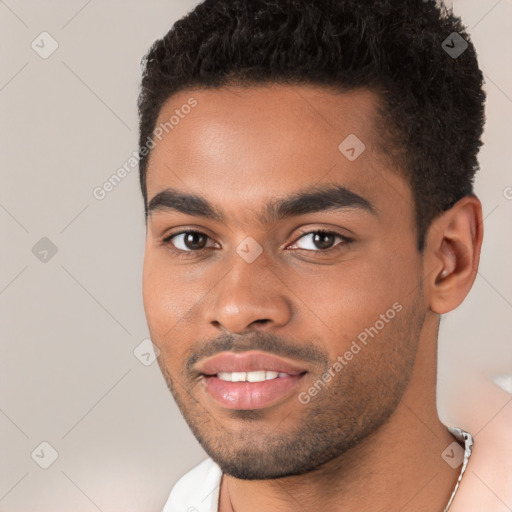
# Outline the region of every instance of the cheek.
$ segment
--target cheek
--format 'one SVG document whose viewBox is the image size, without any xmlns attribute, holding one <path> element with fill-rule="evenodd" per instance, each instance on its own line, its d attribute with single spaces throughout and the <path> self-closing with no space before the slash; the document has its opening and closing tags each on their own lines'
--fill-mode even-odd
<svg viewBox="0 0 512 512">
<path fill-rule="evenodd" d="M 182 325 L 180 321 L 184 313 L 179 309 L 182 302 L 179 296 L 179 292 L 166 271 L 150 253 L 146 252 L 143 271 L 143 296 L 144 308 L 151 339 L 160 351 L 159 364 L 164 375 L 169 372 L 173 373 L 172 369 L 176 362 L 185 358 L 184 345 L 177 342 L 183 336 L 180 331 Z"/>
<path fill-rule="evenodd" d="M 154 342 L 159 346 L 164 344 L 166 340 L 186 339 L 190 334 L 190 325 L 197 320 L 202 299 L 206 293 L 204 289 L 206 281 L 194 275 L 183 267 L 171 265 L 165 251 L 148 247 L 146 250 L 144 259 L 142 285 L 144 308 L 148 325 Z"/>
<path fill-rule="evenodd" d="M 180 289 L 176 284 L 172 272 L 165 263 L 164 259 L 154 249 L 146 248 L 143 269 L 143 280 L 142 284 L 144 308 L 148 325 L 153 337 L 158 338 L 153 340 L 156 342 L 177 322 L 181 315 L 179 308 L 182 301 L 178 300 Z"/>
<path fill-rule="evenodd" d="M 312 331 L 319 328 L 326 338 L 333 340 L 332 347 L 334 352 L 341 353 L 360 332 L 375 325 L 383 315 L 394 316 L 393 305 L 398 304 L 404 306 L 411 300 L 418 277 L 415 264 L 411 263 L 411 258 L 394 258 L 388 254 L 375 255 L 370 258 L 354 258 L 336 266 L 322 268 L 316 273 L 297 271 L 287 279 L 287 283 L 298 299 L 297 304 L 302 311 L 303 321 L 309 324 Z M 385 315 L 391 308 L 391 315 Z"/>
</svg>

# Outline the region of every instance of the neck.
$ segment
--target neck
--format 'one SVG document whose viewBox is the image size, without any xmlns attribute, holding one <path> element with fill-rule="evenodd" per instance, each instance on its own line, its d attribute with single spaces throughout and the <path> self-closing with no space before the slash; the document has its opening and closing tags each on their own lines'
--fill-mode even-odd
<svg viewBox="0 0 512 512">
<path fill-rule="evenodd" d="M 416 365 L 408 387 L 396 409 L 386 423 L 343 455 L 306 474 L 271 480 L 242 480 L 223 474 L 220 491 L 219 512 L 253 512 L 264 510 L 278 510 L 282 512 L 294 512 L 298 510 L 371 510 L 375 512 L 385 512 L 391 510 L 414 512 L 444 511 L 455 486 L 461 468 L 451 468 L 441 457 L 442 452 L 455 440 L 438 418 L 435 397 L 436 371 L 421 361 L 431 361 L 431 346 L 419 343 Z"/>
</svg>

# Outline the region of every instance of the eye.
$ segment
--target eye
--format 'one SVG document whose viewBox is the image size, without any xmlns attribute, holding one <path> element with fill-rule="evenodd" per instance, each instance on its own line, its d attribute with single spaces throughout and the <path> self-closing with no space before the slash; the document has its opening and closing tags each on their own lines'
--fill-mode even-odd
<svg viewBox="0 0 512 512">
<path fill-rule="evenodd" d="M 320 229 L 320 230 L 311 231 L 302 235 L 293 245 L 288 247 L 297 248 L 309 251 L 323 252 L 327 252 L 331 250 L 336 250 L 337 247 L 341 245 L 345 245 L 351 242 L 349 238 L 336 232 L 324 230 Z M 306 241 L 302 245 L 297 247 L 298 243 L 302 241 Z M 340 243 L 335 244 L 336 239 L 340 239 Z"/>
<path fill-rule="evenodd" d="M 203 232 L 191 230 L 187 230 L 172 234 L 162 240 L 162 245 L 172 245 L 171 249 L 180 252 L 199 252 L 207 248 L 207 242 L 210 237 Z"/>
<path fill-rule="evenodd" d="M 288 248 L 304 250 L 315 253 L 327 253 L 331 251 L 335 251 L 352 242 L 353 240 L 336 232 L 321 229 L 317 229 L 303 234 Z M 212 239 L 206 234 L 202 232 L 194 230 L 185 230 L 177 233 L 173 233 L 164 238 L 161 243 L 166 246 L 180 257 L 189 257 L 197 255 L 205 251 L 213 246 L 208 246 L 208 241 Z M 339 242 L 335 243 L 337 239 Z"/>
</svg>

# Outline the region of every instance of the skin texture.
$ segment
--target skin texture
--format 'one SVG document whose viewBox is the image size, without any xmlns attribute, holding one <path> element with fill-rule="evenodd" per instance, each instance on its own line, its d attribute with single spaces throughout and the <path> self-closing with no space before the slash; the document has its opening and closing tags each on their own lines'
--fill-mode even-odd
<svg viewBox="0 0 512 512">
<path fill-rule="evenodd" d="M 202 446 L 224 471 L 219 501 L 221 511 L 380 510 L 443 511 L 461 469 L 448 466 L 440 455 L 454 440 L 437 417 L 435 386 L 439 315 L 456 308 L 470 290 L 476 274 L 482 235 L 480 202 L 474 197 L 465 197 L 431 224 L 424 253 L 417 252 L 412 191 L 405 179 L 380 150 L 375 114 L 378 98 L 365 89 L 337 94 L 320 87 L 274 85 L 264 87 L 187 90 L 172 97 L 161 110 L 159 122 L 164 122 L 192 96 L 198 102 L 194 110 L 157 143 L 150 156 L 147 179 L 149 201 L 166 188 L 203 197 L 224 214 L 224 223 L 167 209 L 154 209 L 148 217 L 143 279 L 144 306 L 152 339 L 160 350 L 159 365 L 182 414 Z M 307 371 L 299 391 L 307 391 L 351 345 L 361 332 L 374 325 L 396 303 L 402 308 L 388 321 L 308 404 L 300 403 L 297 394 L 268 408 L 246 411 L 225 409 L 208 397 L 194 363 L 222 351 L 260 350 L 300 364 Z M 355 207 L 298 215 L 267 225 L 259 221 L 268 201 L 326 184 L 344 186 L 372 204 L 374 212 Z M 163 244 L 163 239 L 187 227 L 208 235 L 205 250 L 192 252 L 181 235 Z M 350 134 L 356 134 L 366 147 L 358 158 L 350 162 L 337 147 Z M 249 264 L 235 250 L 249 235 L 262 247 L 261 255 Z M 335 237 L 314 242 L 314 232 L 322 228 L 352 240 Z"/>
</svg>

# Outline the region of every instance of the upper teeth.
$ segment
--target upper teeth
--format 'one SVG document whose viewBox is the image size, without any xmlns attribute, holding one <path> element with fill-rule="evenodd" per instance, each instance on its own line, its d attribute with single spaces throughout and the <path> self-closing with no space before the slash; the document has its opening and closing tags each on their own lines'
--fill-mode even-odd
<svg viewBox="0 0 512 512">
<path fill-rule="evenodd" d="M 290 376 L 286 373 L 274 371 L 266 371 L 262 371 L 240 372 L 221 372 L 217 374 L 218 378 L 225 381 L 236 382 L 241 382 L 245 381 L 252 382 L 261 382 L 266 380 L 270 380 L 274 379 L 278 377 L 286 377 Z"/>
</svg>

